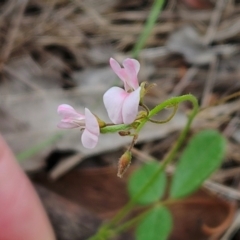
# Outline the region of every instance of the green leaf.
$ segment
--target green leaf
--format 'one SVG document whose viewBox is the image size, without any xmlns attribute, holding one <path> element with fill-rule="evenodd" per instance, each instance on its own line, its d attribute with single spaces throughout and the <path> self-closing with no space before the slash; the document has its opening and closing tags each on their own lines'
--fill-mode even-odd
<svg viewBox="0 0 240 240">
<path fill-rule="evenodd" d="M 168 239 L 168 237 L 171 231 L 173 223 L 172 222 L 172 217 L 170 212 L 164 207 L 159 206 L 157 207 L 152 209 L 139 224 L 136 229 L 136 239 L 139 240 L 163 240 Z"/>
<path fill-rule="evenodd" d="M 159 163 L 155 162 L 156 161 L 152 161 L 144 165 L 139 169 L 134 172 L 130 178 L 128 184 L 128 189 L 130 197 L 133 198 L 139 193 L 144 185 L 148 182 L 152 175 L 156 172 L 159 167 Z M 164 172 L 162 172 L 162 173 L 158 175 L 148 188 L 136 201 L 136 203 L 143 204 L 149 204 L 154 202 L 160 199 L 163 195 L 165 191 L 166 181 L 166 177 Z"/>
<path fill-rule="evenodd" d="M 226 142 L 224 137 L 216 131 L 212 130 L 204 130 L 193 137 L 185 149 L 180 159 L 173 177 L 172 183 L 170 191 L 170 196 L 173 198 L 181 198 L 187 196 L 195 190 L 199 188 L 204 181 L 219 167 L 223 159 L 225 153 L 226 147 Z"/>
</svg>

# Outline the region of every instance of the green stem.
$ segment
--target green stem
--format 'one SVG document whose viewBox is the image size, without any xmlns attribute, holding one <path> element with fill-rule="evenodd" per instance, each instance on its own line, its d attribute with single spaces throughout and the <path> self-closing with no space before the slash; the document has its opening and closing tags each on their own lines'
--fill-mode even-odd
<svg viewBox="0 0 240 240">
<path fill-rule="evenodd" d="M 103 133 L 113 133 L 124 130 L 127 130 L 131 128 L 131 126 L 126 124 L 119 124 L 117 125 L 107 126 L 100 128 L 100 132 Z"/>
<path fill-rule="evenodd" d="M 171 106 L 175 106 L 182 102 L 187 101 L 191 101 L 193 105 L 194 109 L 193 110 L 194 112 L 196 108 L 198 112 L 198 104 L 197 100 L 193 95 L 189 94 L 186 95 L 183 95 L 178 97 L 174 97 L 167 100 L 161 103 L 151 110 L 147 118 L 143 119 L 141 123 L 139 125 L 136 131 L 138 134 L 144 125 L 145 125 L 149 118 L 153 117 L 155 115 L 167 107 Z M 196 115 L 195 113 L 194 117 Z"/>
<path fill-rule="evenodd" d="M 149 109 L 144 103 L 140 103 L 140 106 L 142 107 L 146 110 L 147 116 L 149 113 Z"/>
<path fill-rule="evenodd" d="M 144 211 L 139 214 L 135 217 L 129 220 L 118 227 L 114 229 L 114 235 L 118 234 L 125 231 L 126 230 L 130 228 L 140 221 L 151 211 L 157 206 L 169 205 L 173 204 L 177 202 L 179 202 L 179 200 L 173 199 L 167 199 L 167 200 L 156 202 L 158 203 L 155 203 L 150 207 Z"/>
<path fill-rule="evenodd" d="M 128 202 L 108 224 L 104 226 L 105 230 L 112 228 L 117 223 L 125 217 L 132 209 L 137 201 L 145 192 L 152 184 L 158 176 L 165 168 L 169 162 L 173 160 L 176 155 L 177 151 L 179 150 L 182 145 L 185 138 L 190 128 L 192 122 L 197 113 L 199 108 L 197 100 L 193 95 L 189 94 L 190 95 L 185 95 L 169 99 L 160 104 L 151 110 L 149 114 L 149 118 L 153 116 L 168 106 L 176 105 L 182 102 L 186 101 L 190 101 L 193 105 L 193 109 L 191 113 L 188 118 L 187 124 L 186 125 L 182 131 L 177 141 L 173 146 L 170 151 L 162 162 L 162 163 L 156 171 L 150 178 L 148 182 L 144 185 L 138 194 Z M 138 127 L 136 132 L 138 133 L 148 120 L 147 118 L 142 121 Z M 99 234 L 95 235 L 97 237 L 98 235 Z M 101 228 L 99 231 L 101 232 Z"/>
<path fill-rule="evenodd" d="M 152 207 L 139 214 L 135 217 L 124 223 L 115 229 L 114 230 L 114 234 L 118 234 L 125 231 L 126 230 L 133 226 L 144 218 L 148 213 L 149 212 L 154 208 Z"/>
<path fill-rule="evenodd" d="M 160 201 L 156 203 L 155 203 L 150 207 L 146 209 L 140 213 L 135 217 L 125 222 L 119 226 L 114 229 L 114 232 L 111 232 L 111 237 L 113 237 L 129 229 L 134 226 L 140 221 L 151 211 L 157 206 L 160 206 L 173 204 L 177 202 L 179 202 L 179 200 L 173 199 L 168 199 L 164 201 Z"/>
<path fill-rule="evenodd" d="M 118 222 L 119 221 L 132 209 L 136 202 L 152 184 L 158 176 L 164 169 L 169 162 L 174 158 L 177 152 L 180 148 L 186 136 L 192 122 L 198 111 L 198 104 L 197 100 L 194 96 L 189 94 L 190 95 L 185 95 L 178 97 L 171 98 L 160 104 L 150 111 L 149 117 L 153 116 L 162 110 L 166 107 L 170 105 L 175 105 L 180 103 L 184 101 L 191 101 L 193 105 L 193 109 L 190 115 L 189 116 L 188 121 L 185 127 L 181 133 L 177 141 L 172 148 L 159 167 L 155 173 L 143 187 L 139 193 L 127 203 L 119 213 L 114 217 L 110 223 L 111 226 Z M 142 123 L 138 126 L 137 132 L 139 132 L 146 122 L 148 120 L 145 120 L 143 125 Z"/>
<path fill-rule="evenodd" d="M 133 58 L 137 58 L 141 49 L 143 48 L 153 28 L 165 1 L 166 0 L 155 0 L 155 1 L 152 6 L 151 11 L 148 18 L 143 30 L 138 38 L 138 40 L 135 45 L 132 51 L 132 56 Z"/>
<path fill-rule="evenodd" d="M 174 109 L 172 114 L 165 120 L 161 121 L 150 119 L 149 120 L 150 122 L 158 124 L 163 124 L 169 122 L 175 115 L 177 111 L 178 107 L 178 105 L 174 106 Z"/>
</svg>

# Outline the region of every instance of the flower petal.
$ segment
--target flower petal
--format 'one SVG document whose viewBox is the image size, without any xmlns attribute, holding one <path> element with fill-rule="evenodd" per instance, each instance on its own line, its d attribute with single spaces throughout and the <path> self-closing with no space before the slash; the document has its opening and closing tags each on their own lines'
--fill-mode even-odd
<svg viewBox="0 0 240 240">
<path fill-rule="evenodd" d="M 71 121 L 65 120 L 63 120 L 57 124 L 57 127 L 63 129 L 68 129 L 77 128 L 80 126 L 78 124 L 74 123 Z"/>
<path fill-rule="evenodd" d="M 98 137 L 100 133 L 99 122 L 98 124 L 97 118 L 93 115 L 89 109 L 85 108 L 85 130 L 84 130 L 81 138 L 83 146 L 86 148 L 90 148 L 90 149 L 95 147 L 98 141 Z"/>
<path fill-rule="evenodd" d="M 79 119 L 83 119 L 85 118 L 84 115 L 77 112 L 76 111 L 73 107 L 67 104 L 63 104 L 59 105 L 59 106 L 57 111 L 60 116 L 64 119 L 69 118 Z"/>
<path fill-rule="evenodd" d="M 124 60 L 123 63 L 124 68 L 128 68 L 132 69 L 132 71 L 136 73 L 137 75 L 140 70 L 140 65 L 139 61 L 135 60 L 137 59 L 128 58 Z"/>
<path fill-rule="evenodd" d="M 123 61 L 123 65 L 127 75 L 128 76 L 126 80 L 128 85 L 133 89 L 136 90 L 139 86 L 138 79 L 137 75 L 140 69 L 140 64 L 137 60 L 128 58 Z"/>
<path fill-rule="evenodd" d="M 91 112 L 89 109 L 85 108 L 85 129 L 86 129 L 93 134 L 97 136 L 101 133 L 100 132 L 99 124 L 96 117 Z"/>
<path fill-rule="evenodd" d="M 123 103 L 125 99 L 128 95 L 129 94 L 122 89 L 123 88 L 116 87 L 112 87 L 104 94 L 103 99 L 104 104 L 108 113 L 108 115 L 111 121 L 115 124 L 119 124 L 123 123 L 122 113 L 122 109 Z"/>
<path fill-rule="evenodd" d="M 95 147 L 97 144 L 98 140 L 98 136 L 97 136 L 86 129 L 83 132 L 82 137 L 81 135 L 81 140 L 84 147 L 87 148 L 91 149 Z"/>
<path fill-rule="evenodd" d="M 128 75 L 125 69 L 121 68 L 120 64 L 114 59 L 112 58 L 110 58 L 110 65 L 113 70 L 117 75 L 123 82 L 124 83 L 124 87 L 128 92 L 129 88 L 127 84 Z"/>
<path fill-rule="evenodd" d="M 123 123 L 127 124 L 131 124 L 135 119 L 137 115 L 138 111 L 139 103 L 140 99 L 140 95 L 141 87 L 138 88 L 138 89 L 130 93 L 129 93 L 124 102 L 122 108 L 122 113 Z"/>
<path fill-rule="evenodd" d="M 120 65 L 115 59 L 111 58 L 110 58 L 109 62 L 111 67 L 116 74 L 118 75 L 119 71 L 121 70 L 121 66 Z"/>
</svg>

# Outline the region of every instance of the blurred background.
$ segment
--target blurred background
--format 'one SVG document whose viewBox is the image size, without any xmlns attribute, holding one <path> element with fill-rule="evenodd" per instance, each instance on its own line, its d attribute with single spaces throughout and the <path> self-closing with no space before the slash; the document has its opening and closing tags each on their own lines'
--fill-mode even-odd
<svg viewBox="0 0 240 240">
<path fill-rule="evenodd" d="M 150 0 L 10 0 L 1 0 L 0 5 L 0 131 L 16 155 L 22 168 L 28 173 L 40 195 L 50 217 L 59 240 L 74 240 L 85 239 L 95 232 L 101 222 L 110 218 L 128 201 L 126 186 L 127 176 L 121 179 L 116 177 L 118 160 L 132 139 L 114 134 L 101 136 L 98 146 L 94 150 L 83 149 L 78 130 L 63 131 L 56 128 L 59 118 L 56 112 L 58 105 L 66 103 L 81 111 L 86 107 L 103 119 L 109 121 L 102 102 L 102 96 L 108 88 L 121 83 L 109 66 L 109 58 L 113 57 L 120 62 L 126 58 L 132 56 L 132 50 L 142 32 L 154 1 Z M 139 52 L 138 56 L 141 66 L 139 80 L 157 84 L 146 97 L 146 103 L 150 108 L 172 96 L 191 93 L 197 97 L 201 107 L 206 109 L 199 114 L 194 122 L 191 134 L 207 128 L 218 129 L 228 139 L 228 152 L 221 169 L 217 172 L 204 184 L 204 188 L 184 202 L 174 205 L 171 210 L 174 216 L 174 229 L 170 240 L 240 239 L 240 217 L 238 209 L 240 197 L 240 100 L 236 97 L 219 105 L 222 99 L 240 90 L 240 0 L 166 0 L 157 20 L 143 48 Z M 141 164 L 152 159 L 161 160 L 176 139 L 180 131 L 186 122 L 187 114 L 191 108 L 191 104 L 182 104 L 172 122 L 160 126 L 149 123 L 140 134 L 138 143 L 133 150 L 133 162 L 128 174 Z M 134 239 L 132 232 L 127 232 L 118 239 Z M 166 110 L 158 119 L 165 119 L 171 111 Z M 169 168 L 168 172 L 170 176 L 173 170 Z"/>
</svg>

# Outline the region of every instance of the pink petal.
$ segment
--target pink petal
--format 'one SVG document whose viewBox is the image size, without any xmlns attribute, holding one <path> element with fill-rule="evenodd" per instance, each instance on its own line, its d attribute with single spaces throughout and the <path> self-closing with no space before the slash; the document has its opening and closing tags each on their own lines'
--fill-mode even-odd
<svg viewBox="0 0 240 240">
<path fill-rule="evenodd" d="M 85 118 L 86 116 L 85 123 L 85 130 L 84 130 L 81 138 L 83 146 L 86 148 L 90 148 L 90 149 L 95 147 L 98 141 L 98 137 L 100 133 L 99 125 L 97 119 L 91 112 L 89 109 L 85 108 Z"/>
<path fill-rule="evenodd" d="M 90 132 L 97 136 L 100 134 L 99 124 L 96 117 L 91 112 L 89 109 L 85 108 L 85 129 L 86 129 Z"/>
<path fill-rule="evenodd" d="M 131 124 L 135 119 L 137 115 L 138 111 L 139 103 L 140 99 L 140 95 L 141 87 L 138 88 L 138 89 L 130 93 L 129 93 L 124 102 L 122 107 L 122 111 L 123 123 L 127 124 Z"/>
<path fill-rule="evenodd" d="M 77 128 L 80 126 L 78 124 L 74 123 L 71 121 L 66 120 L 62 120 L 62 121 L 58 123 L 57 127 L 63 129 L 68 129 Z"/>
<path fill-rule="evenodd" d="M 118 75 L 119 71 L 121 70 L 121 66 L 120 65 L 115 59 L 111 58 L 110 58 L 109 62 L 111 67 L 116 74 Z"/>
<path fill-rule="evenodd" d="M 123 82 L 124 83 L 124 87 L 126 90 L 127 91 L 129 90 L 129 86 L 128 88 L 127 83 L 128 75 L 125 69 L 121 68 L 120 64 L 114 59 L 112 58 L 110 58 L 110 65 L 113 70 L 117 75 Z"/>
<path fill-rule="evenodd" d="M 123 63 L 124 68 L 128 68 L 132 69 L 133 72 L 135 72 L 135 74 L 139 74 L 138 73 L 140 70 L 140 65 L 139 61 L 138 61 L 135 59 L 128 58 L 124 60 Z"/>
<path fill-rule="evenodd" d="M 104 94 L 103 99 L 104 104 L 108 113 L 108 115 L 111 121 L 115 124 L 119 124 L 123 123 L 122 112 L 122 107 L 125 99 L 128 95 L 129 94 L 122 89 L 123 88 L 116 87 L 112 87 Z"/>
<path fill-rule="evenodd" d="M 86 148 L 92 149 L 93 148 L 97 145 L 98 140 L 98 136 L 97 136 L 94 134 L 90 132 L 89 132 L 86 128 L 83 132 L 81 139 L 83 146 Z"/>
<path fill-rule="evenodd" d="M 85 118 L 84 115 L 77 112 L 76 111 L 73 107 L 67 104 L 61 104 L 58 108 L 57 113 L 58 111 L 58 113 L 63 119 L 68 118 L 80 119 L 84 119 Z"/>
<path fill-rule="evenodd" d="M 136 90 L 139 86 L 137 75 L 140 69 L 140 64 L 137 60 L 128 58 L 123 61 L 123 65 L 125 69 L 126 73 L 128 76 L 126 80 L 127 80 L 127 84 L 133 89 Z"/>
</svg>

